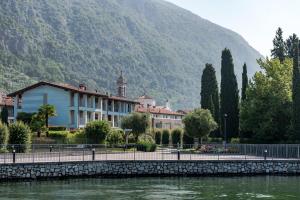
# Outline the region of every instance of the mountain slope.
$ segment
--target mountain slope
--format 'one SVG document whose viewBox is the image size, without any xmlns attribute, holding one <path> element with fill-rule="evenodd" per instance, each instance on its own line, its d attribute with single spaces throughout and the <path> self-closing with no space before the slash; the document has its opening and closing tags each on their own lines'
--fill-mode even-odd
<svg viewBox="0 0 300 200">
<path fill-rule="evenodd" d="M 172 4 L 159 0 L 27 0 L 1 0 L 0 5 L 0 69 L 1 75 L 0 86 L 10 91 L 39 80 L 43 80 L 73 83 L 71 84 L 85 83 L 91 88 L 114 92 L 116 79 L 122 69 L 128 80 L 128 90 L 129 96 L 134 97 L 146 93 L 157 98 L 161 104 L 167 97 L 176 108 L 187 108 L 199 106 L 200 80 L 202 71 L 206 62 L 212 63 L 216 68 L 219 78 L 221 50 L 226 47 L 231 49 L 235 62 L 236 73 L 240 78 L 243 61 L 248 63 L 250 75 L 257 69 L 256 59 L 260 57 L 259 53 L 255 50 L 238 34 L 214 24 Z"/>
</svg>

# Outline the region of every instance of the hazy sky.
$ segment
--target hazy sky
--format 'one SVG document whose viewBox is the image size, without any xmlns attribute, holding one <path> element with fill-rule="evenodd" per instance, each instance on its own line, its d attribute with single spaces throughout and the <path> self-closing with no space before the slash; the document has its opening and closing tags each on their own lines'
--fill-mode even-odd
<svg viewBox="0 0 300 200">
<path fill-rule="evenodd" d="M 249 43 L 252 46 L 265 56 L 270 54 L 270 50 L 272 47 L 272 41 L 274 37 L 276 29 L 280 26 L 283 29 L 285 38 L 295 32 L 299 37 L 300 33 L 300 0 L 166 0 L 186 9 L 202 17 L 222 26 L 230 29 L 242 35 Z"/>
</svg>

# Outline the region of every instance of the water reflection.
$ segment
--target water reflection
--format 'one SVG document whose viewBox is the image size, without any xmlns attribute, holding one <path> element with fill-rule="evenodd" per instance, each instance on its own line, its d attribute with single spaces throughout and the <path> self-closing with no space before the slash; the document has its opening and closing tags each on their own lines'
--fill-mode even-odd
<svg viewBox="0 0 300 200">
<path fill-rule="evenodd" d="M 73 179 L 61 181 L 44 181 L 30 182 L 0 183 L 0 189 L 1 195 L 0 199 L 41 199 L 49 200 L 62 199 L 83 199 L 87 200 L 92 199 L 118 199 L 122 200 L 137 199 L 173 199 L 237 199 L 282 199 L 286 200 L 293 199 L 300 199 L 300 177 L 265 176 L 259 177 L 201 177 L 193 178 L 189 177 L 183 178 L 142 178 L 120 179 Z"/>
</svg>

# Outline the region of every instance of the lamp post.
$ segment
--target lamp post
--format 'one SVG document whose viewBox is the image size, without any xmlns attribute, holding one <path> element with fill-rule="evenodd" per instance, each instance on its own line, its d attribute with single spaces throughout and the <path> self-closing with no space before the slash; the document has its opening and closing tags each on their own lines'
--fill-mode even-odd
<svg viewBox="0 0 300 200">
<path fill-rule="evenodd" d="M 227 136 L 227 118 L 228 116 L 225 112 L 224 117 L 224 149 L 226 150 Z"/>
</svg>

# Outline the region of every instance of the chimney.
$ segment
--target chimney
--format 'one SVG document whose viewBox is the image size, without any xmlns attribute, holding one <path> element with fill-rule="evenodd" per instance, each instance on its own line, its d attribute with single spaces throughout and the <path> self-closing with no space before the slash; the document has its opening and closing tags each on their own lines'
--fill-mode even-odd
<svg viewBox="0 0 300 200">
<path fill-rule="evenodd" d="M 82 90 L 86 90 L 88 88 L 84 85 L 86 84 L 79 84 L 79 89 Z"/>
</svg>

